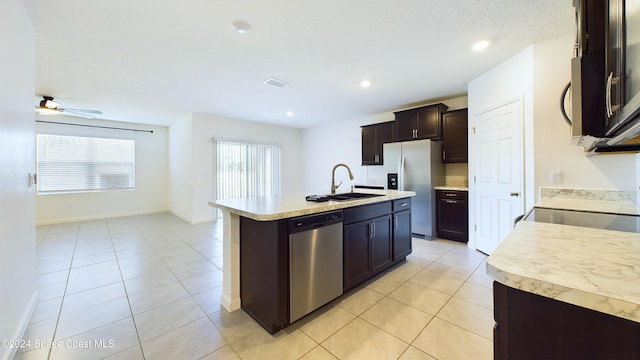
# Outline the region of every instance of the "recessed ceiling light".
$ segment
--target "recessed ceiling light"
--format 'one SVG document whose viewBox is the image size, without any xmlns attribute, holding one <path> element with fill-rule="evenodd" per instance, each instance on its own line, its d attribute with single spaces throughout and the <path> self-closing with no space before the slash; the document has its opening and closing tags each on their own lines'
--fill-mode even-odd
<svg viewBox="0 0 640 360">
<path fill-rule="evenodd" d="M 362 87 L 366 88 L 370 86 L 371 85 L 371 81 L 369 80 L 364 80 L 360 82 L 361 87 Z"/>
<path fill-rule="evenodd" d="M 277 87 L 283 87 L 287 85 L 288 85 L 288 83 L 284 81 L 280 80 L 276 78 L 271 77 L 269 78 L 263 82 L 265 84 Z"/>
<path fill-rule="evenodd" d="M 486 49 L 490 44 L 491 43 L 487 40 L 483 40 L 476 42 L 472 47 L 472 49 L 475 51 L 480 51 Z"/>
<path fill-rule="evenodd" d="M 248 22 L 240 21 L 233 21 L 235 22 L 231 23 L 231 27 L 237 32 L 243 34 L 248 33 L 251 28 L 250 24 L 246 23 Z"/>
<path fill-rule="evenodd" d="M 287 117 L 293 117 L 294 115 L 294 113 L 290 111 L 287 111 L 286 114 Z"/>
</svg>

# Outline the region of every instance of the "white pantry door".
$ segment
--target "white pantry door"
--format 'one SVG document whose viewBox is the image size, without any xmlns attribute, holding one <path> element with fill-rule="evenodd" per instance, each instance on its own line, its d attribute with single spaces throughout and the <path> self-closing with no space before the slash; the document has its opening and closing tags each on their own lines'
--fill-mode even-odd
<svg viewBox="0 0 640 360">
<path fill-rule="evenodd" d="M 512 230 L 514 219 L 523 213 L 523 177 L 524 173 L 523 160 L 523 112 L 522 99 L 518 99 L 491 108 L 474 116 L 475 130 L 474 152 L 475 156 L 475 180 L 476 248 L 487 254 L 491 254 L 499 244 Z"/>
</svg>

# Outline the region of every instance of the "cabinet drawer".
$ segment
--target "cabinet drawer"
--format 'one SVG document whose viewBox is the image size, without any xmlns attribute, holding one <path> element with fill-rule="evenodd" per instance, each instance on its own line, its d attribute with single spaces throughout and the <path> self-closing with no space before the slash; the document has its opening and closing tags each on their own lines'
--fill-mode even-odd
<svg viewBox="0 0 640 360">
<path fill-rule="evenodd" d="M 446 190 L 437 190 L 436 193 L 437 193 L 437 197 L 438 199 L 442 199 L 459 200 L 466 201 L 468 197 L 468 192 L 464 191 Z"/>
<path fill-rule="evenodd" d="M 411 209 L 411 198 L 404 198 L 402 199 L 394 200 L 392 203 L 392 211 L 395 212 Z"/>
<path fill-rule="evenodd" d="M 386 215 L 391 213 L 391 204 L 390 200 L 385 202 L 377 203 L 350 208 L 345 209 L 343 212 L 343 220 L 344 224 L 348 224 L 370 219 L 377 217 Z"/>
</svg>

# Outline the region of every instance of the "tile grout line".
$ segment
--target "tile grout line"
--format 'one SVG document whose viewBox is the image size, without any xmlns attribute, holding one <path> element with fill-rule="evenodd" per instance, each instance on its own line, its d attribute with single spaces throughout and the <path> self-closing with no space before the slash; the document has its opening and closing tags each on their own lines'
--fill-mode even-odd
<svg viewBox="0 0 640 360">
<path fill-rule="evenodd" d="M 135 318 L 133 312 L 130 300 L 128 291 L 125 283 L 120 264 L 120 260 L 116 249 L 113 241 L 113 237 L 110 224 L 107 219 L 107 228 L 109 233 L 109 237 L 111 242 L 116 259 L 116 263 L 118 264 L 118 268 L 127 300 L 132 320 L 138 341 L 137 347 L 138 346 L 142 355 L 143 359 L 146 359 L 142 346 L 142 343 Z M 123 349 L 109 356 L 114 355 L 119 352 L 127 350 L 128 349 Z"/>
<path fill-rule="evenodd" d="M 67 288 L 69 283 L 72 265 L 73 265 L 73 259 L 74 259 L 79 237 L 80 231 L 80 225 L 79 225 L 76 233 L 74 246 L 72 255 L 67 275 L 67 279 L 65 285 L 65 289 L 63 293 L 61 302 L 56 321 L 56 323 L 52 337 L 51 341 L 53 342 L 56 338 L 56 333 L 57 335 L 58 328 L 62 314 L 62 308 L 63 308 L 66 295 Z M 53 347 L 50 347 L 48 352 L 47 359 L 49 360 L 51 359 Z"/>
</svg>

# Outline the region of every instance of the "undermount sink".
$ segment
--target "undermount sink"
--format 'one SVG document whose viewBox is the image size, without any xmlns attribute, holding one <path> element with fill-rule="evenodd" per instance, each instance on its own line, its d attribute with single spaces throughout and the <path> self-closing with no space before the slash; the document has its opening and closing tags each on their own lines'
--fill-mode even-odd
<svg viewBox="0 0 640 360">
<path fill-rule="evenodd" d="M 363 193 L 351 192 L 349 193 L 345 193 L 329 195 L 330 200 L 339 201 L 346 201 L 362 199 L 374 197 L 385 196 L 381 194 Z"/>
</svg>

